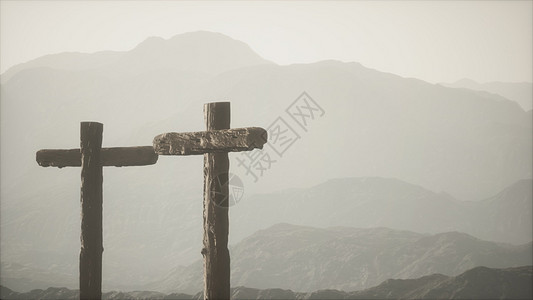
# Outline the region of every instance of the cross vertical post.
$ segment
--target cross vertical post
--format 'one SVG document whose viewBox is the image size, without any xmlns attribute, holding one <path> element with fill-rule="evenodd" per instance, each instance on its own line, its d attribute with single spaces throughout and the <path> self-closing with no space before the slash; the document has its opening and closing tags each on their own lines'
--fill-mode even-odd
<svg viewBox="0 0 533 300">
<path fill-rule="evenodd" d="M 204 114 L 207 130 L 202 132 L 171 132 L 158 135 L 153 139 L 153 150 L 160 155 L 175 155 L 179 156 L 196 155 L 204 154 L 204 189 L 203 212 L 203 248 L 201 252 L 204 260 L 204 300 L 230 299 L 230 259 L 228 247 L 229 223 L 229 165 L 228 152 L 252 151 L 254 149 L 262 149 L 267 140 L 267 130 L 257 127 L 250 127 L 230 129 L 230 102 L 216 102 L 204 104 Z"/>
<path fill-rule="evenodd" d="M 228 184 L 229 161 L 227 152 L 220 153 L 204 153 L 204 249 L 203 253 L 204 257 L 204 299 L 230 299 L 230 260 L 228 246 L 229 223 L 228 214 L 228 199 L 229 195 Z M 208 131 L 213 130 L 226 129 L 230 128 L 230 102 L 216 102 L 204 104 L 204 111 L 206 126 Z"/>
<path fill-rule="evenodd" d="M 228 152 L 223 152 L 219 153 L 204 153 L 204 211 L 203 215 L 204 227 L 204 235 L 203 240 L 204 248 L 202 252 L 204 259 L 204 299 L 230 299 L 230 260 L 229 251 L 227 247 L 229 230 L 228 207 L 229 200 L 228 179 L 229 165 Z M 230 128 L 230 102 L 217 102 L 204 104 L 204 113 L 207 131 L 226 129 Z"/>
<path fill-rule="evenodd" d="M 80 299 L 101 299 L 102 263 L 103 242 L 102 233 L 102 191 L 103 173 L 101 161 L 101 152 L 103 124 L 95 122 L 82 122 L 80 131 L 81 173 L 81 246 L 79 266 L 80 272 L 79 282 L 80 286 Z"/>
</svg>

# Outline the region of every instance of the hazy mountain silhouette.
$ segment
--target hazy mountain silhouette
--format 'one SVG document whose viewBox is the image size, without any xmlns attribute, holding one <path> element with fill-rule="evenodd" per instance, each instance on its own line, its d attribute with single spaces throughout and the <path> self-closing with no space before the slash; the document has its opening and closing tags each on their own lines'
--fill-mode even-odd
<svg viewBox="0 0 533 300">
<path fill-rule="evenodd" d="M 36 148 L 77 144 L 79 120 L 95 119 L 106 124 L 105 143 L 114 144 L 150 143 L 153 137 L 163 131 L 176 130 L 198 130 L 204 127 L 201 111 L 203 102 L 230 99 L 233 105 L 233 124 L 239 126 L 255 125 L 268 127 L 301 92 L 306 91 L 319 102 L 326 112 L 313 128 L 262 181 L 261 186 L 276 189 L 292 187 L 277 180 L 280 174 L 294 174 L 313 160 L 313 171 L 290 178 L 295 186 L 308 186 L 335 177 L 375 175 L 402 179 L 438 191 L 443 190 L 463 200 L 482 199 L 523 178 L 531 178 L 531 123 L 528 116 L 516 104 L 498 96 L 465 90 L 447 88 L 372 70 L 358 64 L 332 61 L 284 66 L 270 64 L 256 55 L 243 43 L 215 33 L 199 32 L 180 35 L 168 40 L 150 38 L 132 50 L 106 59 L 91 69 L 62 69 L 67 63 L 35 68 L 33 62 L 15 67 L 20 70 L 2 85 L 2 132 L 5 169 L 11 171 L 4 176 L 7 187 L 19 181 L 29 167 L 37 168 L 32 162 L 15 158 L 32 157 Z M 344 142 L 335 148 L 335 159 L 315 159 L 330 156 L 330 146 Z M 29 144 L 19 147 L 21 136 Z M 65 54 L 65 60 L 71 62 L 72 54 Z M 61 61 L 61 53 L 53 59 Z M 115 130 L 115 137 L 106 130 Z M 88 65 L 83 58 L 79 64 Z M 52 136 L 47 132 L 58 132 Z"/>
<path fill-rule="evenodd" d="M 252 51 L 249 46 L 242 42 L 217 33 L 201 31 L 181 34 L 167 40 L 157 37 L 149 38 L 130 51 L 125 53 L 116 64 L 109 64 L 108 70 L 124 69 L 125 75 L 143 73 L 149 70 L 162 70 L 166 69 L 199 72 L 214 75 L 231 70 L 245 67 L 272 63 L 262 58 Z"/>
<path fill-rule="evenodd" d="M 436 233 L 450 231 L 461 231 L 487 240 L 519 244 L 533 241 L 533 220 L 532 216 L 533 204 L 533 180 L 522 180 L 510 186 L 494 196 L 482 201 L 458 201 L 444 193 L 435 193 L 421 187 L 390 178 L 343 178 L 334 180 L 306 189 L 297 189 L 253 196 L 233 207 L 231 213 L 232 220 L 231 237 L 235 242 L 253 233 L 256 228 L 265 228 L 276 222 L 288 222 L 301 225 L 325 227 L 329 226 L 384 227 L 428 233 Z"/>
<path fill-rule="evenodd" d="M 470 79 L 462 79 L 452 83 L 440 83 L 444 86 L 456 88 L 465 88 L 473 90 L 484 91 L 497 94 L 517 102 L 526 111 L 532 110 L 533 104 L 533 83 L 527 82 L 497 82 L 479 83 Z"/>
<path fill-rule="evenodd" d="M 448 88 L 373 70 L 359 64 L 334 61 L 279 66 L 262 59 L 243 43 L 216 33 L 196 32 L 177 36 L 167 40 L 152 37 L 130 51 L 89 54 L 67 53 L 48 56 L 11 68 L 1 76 L 0 94 L 1 166 L 1 195 L 2 263 L 23 265 L 26 270 L 51 270 L 60 274 L 76 274 L 79 254 L 79 168 L 52 169 L 39 167 L 35 162 L 35 151 L 44 148 L 79 148 L 79 121 L 92 120 L 104 122 L 104 146 L 150 145 L 154 136 L 164 132 L 204 130 L 203 102 L 232 101 L 232 127 L 259 126 L 266 128 L 278 117 L 290 118 L 284 111 L 303 91 L 307 91 L 325 111 L 324 117 L 314 120 L 306 132 L 291 123 L 302 137 L 255 183 L 234 160 L 238 154 L 231 154 L 233 172 L 245 180 L 245 197 L 232 213 L 231 238 L 235 241 L 276 222 L 280 209 L 271 214 L 244 203 L 252 202 L 249 195 L 317 185 L 333 178 L 378 176 L 396 178 L 441 193 L 434 199 L 440 204 L 427 204 L 432 208 L 448 204 L 446 199 L 477 200 L 489 198 L 519 180 L 532 176 L 531 111 L 526 113 L 516 103 L 499 96 L 462 89 Z M 157 165 L 138 168 L 104 168 L 104 288 L 134 287 L 165 274 L 177 265 L 186 265 L 200 256 L 202 196 L 202 157 L 160 157 Z M 436 224 L 428 227 L 440 231 L 444 216 L 421 207 L 404 213 L 424 219 L 433 216 Z M 258 225 L 241 229 L 236 214 L 244 212 L 258 216 Z M 310 206 L 308 212 L 315 215 L 325 214 L 328 220 L 335 220 L 334 214 L 343 215 L 346 207 L 329 206 L 325 211 L 312 211 Z M 317 216 L 311 226 L 334 226 Z M 508 239 L 523 240 L 525 230 L 521 228 Z M 526 224 L 524 219 L 511 220 L 509 229 Z M 299 213 L 291 217 L 295 220 L 307 218 Z M 369 217 L 367 227 L 379 223 Z M 2 270 L 2 279 L 13 275 Z M 410 199 L 408 203 L 432 203 Z M 425 227 L 411 229 L 426 232 Z"/>
<path fill-rule="evenodd" d="M 75 71 L 94 70 L 108 65 L 119 59 L 124 52 L 110 51 L 100 51 L 102 52 L 90 53 L 67 52 L 63 53 L 46 55 L 12 67 L 1 75 L 1 83 L 4 84 L 15 75 L 20 72 L 27 70 L 42 68 L 56 69 L 70 71 Z"/>
<path fill-rule="evenodd" d="M 311 291 L 323 289 L 335 289 L 348 291 L 364 289 L 376 285 L 389 278 L 406 279 L 419 277 L 437 273 L 453 276 L 477 266 L 485 266 L 497 268 L 528 265 L 532 263 L 532 243 L 516 246 L 480 240 L 463 233 L 451 232 L 432 235 L 424 235 L 407 231 L 401 231 L 384 228 L 363 229 L 359 228 L 337 227 L 323 229 L 285 224 L 279 224 L 258 232 L 231 247 L 231 278 L 233 286 L 244 286 L 261 289 L 272 288 L 290 289 L 294 291 Z M 187 267 L 177 269 L 164 280 L 154 285 L 149 285 L 150 289 L 168 292 L 177 291 L 192 293 L 202 288 L 203 269 L 201 259 Z"/>
<path fill-rule="evenodd" d="M 210 74 L 212 75 L 238 68 L 263 64 L 272 64 L 272 62 L 265 60 L 252 51 L 249 46 L 242 42 L 221 34 L 203 31 L 199 31 L 177 35 L 167 40 L 159 37 L 150 37 L 130 51 L 104 51 L 90 54 L 72 52 L 47 55 L 13 67 L 6 71 L 1 77 L 2 84 L 6 82 L 21 71 L 42 68 L 70 71 L 89 71 L 106 70 L 108 76 L 129 76 L 153 70 L 185 70 Z"/>
<path fill-rule="evenodd" d="M 476 202 L 459 202 L 445 194 L 436 194 L 421 187 L 394 179 L 376 178 L 346 178 L 332 180 L 314 187 L 253 196 L 243 200 L 231 209 L 230 222 L 230 240 L 233 245 L 258 230 L 279 222 L 289 222 L 301 225 L 324 227 L 332 226 L 375 227 L 388 227 L 420 232 L 435 233 L 450 231 L 465 231 L 485 239 L 518 243 L 525 243 L 532 240 L 531 225 L 531 180 L 520 181 L 487 200 Z M 131 197 L 126 202 L 118 195 L 111 196 L 106 194 L 104 229 L 105 260 L 107 264 L 104 275 L 106 284 L 113 289 L 133 289 L 155 278 L 162 277 L 173 268 L 201 258 L 199 251 L 201 247 L 201 198 L 183 198 L 161 205 L 147 205 L 141 197 Z M 3 237 L 3 260 L 20 264 L 2 264 L 2 284 L 21 290 L 61 285 L 72 288 L 77 286 L 77 267 L 79 248 L 79 210 L 76 199 L 76 190 L 59 197 L 52 205 L 66 205 L 70 207 L 48 212 L 38 212 L 28 215 L 24 212 L 33 208 L 26 205 L 9 208 L 12 214 L 4 217 L 6 233 Z M 169 193 L 151 199 L 160 204 L 165 197 L 175 199 Z M 128 185 L 132 190 L 148 188 L 146 184 L 136 186 Z M 49 203 L 42 203 L 39 208 L 44 211 Z M 32 240 L 32 246 L 22 246 Z"/>
</svg>

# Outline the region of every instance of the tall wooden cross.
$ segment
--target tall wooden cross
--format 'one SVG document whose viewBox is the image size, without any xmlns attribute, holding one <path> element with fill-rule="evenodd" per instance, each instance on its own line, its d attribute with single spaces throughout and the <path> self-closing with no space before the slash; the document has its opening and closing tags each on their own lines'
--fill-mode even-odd
<svg viewBox="0 0 533 300">
<path fill-rule="evenodd" d="M 204 260 L 204 299 L 230 299 L 230 261 L 229 252 L 227 247 L 229 226 L 228 214 L 229 202 L 229 184 L 228 179 L 229 165 L 228 152 L 249 151 L 255 148 L 262 148 L 267 139 L 267 133 L 264 129 L 255 127 L 230 129 L 230 102 L 218 102 L 204 104 L 204 114 L 207 130 L 203 132 L 179 133 L 167 133 L 159 135 L 154 138 L 154 151 L 161 155 L 191 155 L 204 154 L 204 189 L 203 218 L 204 232 L 202 253 Z"/>
<path fill-rule="evenodd" d="M 36 154 L 36 159 L 39 165 L 45 167 L 51 166 L 56 167 L 81 167 L 81 246 L 79 266 L 79 277 L 80 299 L 101 299 L 103 237 L 102 232 L 102 185 L 103 179 L 102 166 L 136 166 L 151 165 L 157 162 L 158 156 L 151 146 L 141 147 L 131 147 L 101 148 L 102 140 L 103 124 L 94 122 L 82 122 L 80 134 L 81 144 L 80 149 L 58 150 L 39 150 Z"/>
</svg>

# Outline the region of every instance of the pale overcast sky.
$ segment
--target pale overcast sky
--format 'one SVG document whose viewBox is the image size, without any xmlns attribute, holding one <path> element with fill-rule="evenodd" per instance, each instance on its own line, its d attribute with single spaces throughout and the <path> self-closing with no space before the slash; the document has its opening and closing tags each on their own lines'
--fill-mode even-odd
<svg viewBox="0 0 533 300">
<path fill-rule="evenodd" d="M 265 2 L 257 1 L 217 2 L 154 1 L 150 2 L 138 1 L 1 1 L 0 19 L 0 73 L 14 65 L 47 54 L 69 51 L 82 52 L 94 52 L 104 50 L 127 51 L 150 36 L 170 37 L 188 31 L 207 30 L 223 33 L 246 43 L 261 56 L 278 64 L 307 63 L 327 59 L 359 62 L 368 67 L 408 77 L 413 77 L 432 82 L 451 82 L 466 77 L 480 82 L 495 81 L 532 81 L 533 1 L 342 1 L 338 2 L 324 1 Z"/>
</svg>

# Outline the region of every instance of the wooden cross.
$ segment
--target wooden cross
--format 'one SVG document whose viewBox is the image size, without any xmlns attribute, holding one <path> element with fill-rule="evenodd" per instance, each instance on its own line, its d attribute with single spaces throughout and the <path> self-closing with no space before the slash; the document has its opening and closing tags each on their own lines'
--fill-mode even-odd
<svg viewBox="0 0 533 300">
<path fill-rule="evenodd" d="M 204 154 L 204 187 L 203 220 L 204 232 L 202 253 L 204 260 L 204 299 L 230 299 L 230 258 L 227 246 L 228 240 L 229 222 L 228 218 L 229 188 L 228 178 L 229 166 L 228 152 L 249 151 L 255 148 L 262 148 L 267 139 L 267 133 L 264 129 L 255 127 L 230 129 L 230 102 L 217 102 L 204 104 L 204 114 L 207 130 L 203 132 L 179 133 L 167 133 L 156 136 L 153 143 L 155 152 L 161 155 L 187 155 Z"/>
<path fill-rule="evenodd" d="M 102 234 L 102 185 L 103 179 L 102 166 L 136 166 L 151 165 L 157 162 L 158 156 L 151 146 L 141 147 L 131 147 L 101 148 L 102 140 L 103 124 L 95 122 L 82 122 L 80 133 L 81 145 L 80 149 L 58 150 L 39 150 L 36 154 L 36 159 L 39 165 L 45 167 L 51 166 L 58 167 L 81 167 L 81 246 L 79 271 L 80 299 L 101 299 L 103 241 Z"/>
</svg>

